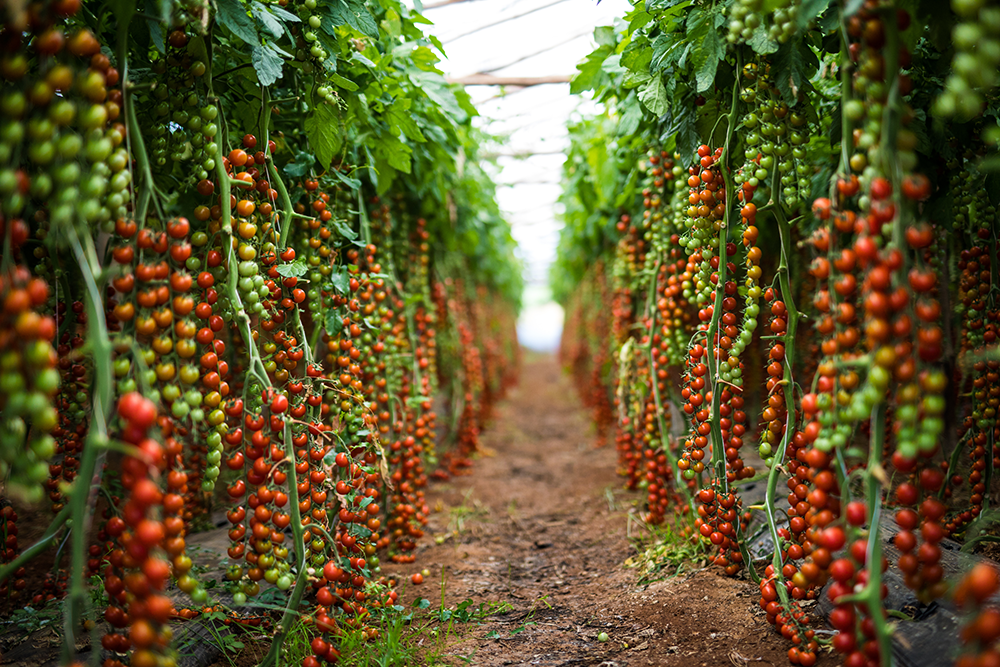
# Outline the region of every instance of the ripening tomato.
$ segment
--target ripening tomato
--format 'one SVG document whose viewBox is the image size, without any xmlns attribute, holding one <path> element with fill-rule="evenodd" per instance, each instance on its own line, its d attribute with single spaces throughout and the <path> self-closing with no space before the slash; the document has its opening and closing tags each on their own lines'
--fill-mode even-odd
<svg viewBox="0 0 1000 667">
<path fill-rule="evenodd" d="M 141 430 L 148 430 L 155 422 L 157 413 L 155 405 L 150 401 L 137 392 L 130 392 L 125 394 L 119 399 L 118 408 L 119 416 Z"/>
</svg>

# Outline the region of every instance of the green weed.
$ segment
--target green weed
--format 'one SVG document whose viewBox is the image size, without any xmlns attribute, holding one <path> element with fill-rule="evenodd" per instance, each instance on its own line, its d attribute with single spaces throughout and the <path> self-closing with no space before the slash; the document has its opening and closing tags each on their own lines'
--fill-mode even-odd
<svg viewBox="0 0 1000 667">
<path fill-rule="evenodd" d="M 685 536 L 672 524 L 664 524 L 659 526 L 644 525 L 646 531 L 640 536 L 632 539 L 637 553 L 625 561 L 624 566 L 639 569 L 640 583 L 646 584 L 679 576 L 683 572 L 705 568 L 707 562 L 706 557 L 707 551 L 703 541 Z"/>
</svg>

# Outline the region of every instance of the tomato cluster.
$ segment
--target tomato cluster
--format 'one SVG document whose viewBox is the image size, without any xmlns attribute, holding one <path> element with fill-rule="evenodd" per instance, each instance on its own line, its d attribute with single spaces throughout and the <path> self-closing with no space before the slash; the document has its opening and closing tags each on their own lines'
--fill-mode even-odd
<svg viewBox="0 0 1000 667">
<path fill-rule="evenodd" d="M 604 113 L 574 129 L 565 173 L 567 216 L 555 284 L 567 295 L 568 349 L 608 349 L 617 366 L 603 386 L 619 407 L 619 467 L 631 488 L 641 486 L 642 463 L 664 459 L 694 497 L 699 529 L 706 542 L 725 547 L 713 556 L 729 571 L 754 548 L 743 531 L 738 498 L 747 477 L 765 468 L 763 512 L 750 517 L 775 545 L 767 563 L 753 564 L 767 618 L 793 644 L 788 660 L 811 665 L 827 643 L 851 666 L 886 664 L 897 637 L 885 605 L 887 568 L 895 568 L 923 606 L 969 585 L 949 582 L 945 538 L 978 542 L 969 526 L 993 523 L 986 511 L 995 488 L 998 393 L 997 196 L 991 171 L 996 150 L 995 107 L 998 12 L 988 2 L 956 2 L 937 13 L 880 0 L 835 6 L 741 0 L 723 8 L 693 5 L 671 30 L 661 20 L 635 21 L 615 33 L 616 47 L 628 53 L 629 77 L 588 82 L 606 106 Z M 992 612 L 977 602 L 962 637 L 970 646 L 961 664 L 993 664 Z M 707 68 L 671 56 L 673 46 L 724 38 L 733 46 Z M 649 181 L 630 161 L 658 165 L 668 154 L 660 150 L 630 156 L 623 146 L 675 146 L 673 183 Z M 632 76 L 647 74 L 671 93 L 662 106 L 640 94 L 642 121 L 632 124 Z M 806 602 L 824 595 L 833 603 L 833 637 L 814 631 Z M 611 264 L 611 294 L 595 300 L 600 275 L 576 268 L 579 256 Z M 599 141 L 614 142 L 618 171 L 585 163 Z M 613 311 L 614 327 L 595 342 L 584 328 L 598 308 Z M 688 431 L 677 440 L 657 431 L 672 413 L 686 416 Z M 928 37 L 927 24 L 951 25 L 954 44 Z M 892 564 L 882 555 L 887 531 L 900 555 Z M 590 378 L 577 373 L 577 386 L 591 395 Z M 656 446 L 643 452 L 645 432 L 653 433 Z M 683 528 L 688 518 L 680 511 L 671 519 Z M 592 231 L 594 218 L 606 221 L 598 235 Z M 644 388 L 654 395 L 655 410 L 648 408 Z"/>
<path fill-rule="evenodd" d="M 52 345 L 56 332 L 55 318 L 39 313 L 48 305 L 49 287 L 42 278 L 32 277 L 26 266 L 15 266 L 7 275 L 0 276 L 0 299 L 3 303 L 0 318 L 0 408 L 3 416 L 0 421 L 0 476 L 10 476 L 11 492 L 33 502 L 42 500 L 50 473 L 49 462 L 56 453 L 57 445 L 51 433 L 58 426 L 59 418 L 53 400 L 60 386 L 60 374 L 57 368 L 57 354 Z"/>
<path fill-rule="evenodd" d="M 207 610 L 215 572 L 196 576 L 185 539 L 224 509 L 229 543 L 221 585 L 237 608 L 269 588 L 294 612 L 258 623 L 282 637 L 305 601 L 313 611 L 302 616 L 314 641 L 306 665 L 338 659 L 342 632 L 368 640 L 379 636 L 370 612 L 397 600 L 379 557 L 410 563 L 430 513 L 424 495 L 432 470 L 442 477 L 469 466 L 492 408 L 515 379 L 518 359 L 511 284 L 501 284 L 503 251 L 485 253 L 494 263 L 441 255 L 468 218 L 484 229 L 506 226 L 496 213 L 427 211 L 411 190 L 420 179 L 397 181 L 390 192 L 353 150 L 324 160 L 309 134 L 312 121 L 343 104 L 344 96 L 324 83 L 308 90 L 290 70 L 324 73 L 332 33 L 315 34 L 325 10 L 314 0 L 261 11 L 288 30 L 296 55 L 281 50 L 272 31 L 266 43 L 272 58 L 285 59 L 288 97 L 250 113 L 242 90 L 260 54 L 226 71 L 242 55 L 222 10 L 195 3 L 169 3 L 159 15 L 135 19 L 143 28 L 112 52 L 94 33 L 131 16 L 132 7 L 80 9 L 80 1 L 39 0 L 9 8 L 1 34 L 0 235 L 3 240 L 0 285 L 0 474 L 5 480 L 0 518 L 2 589 L 12 602 L 28 587 L 17 518 L 24 506 L 48 499 L 56 522 L 46 539 L 73 549 L 29 596 L 36 606 L 68 593 L 72 633 L 80 631 L 89 575 L 101 576 L 109 599 L 102 642 L 105 666 L 172 664 L 169 620 Z M 442 199 L 482 187 L 484 178 L 440 183 Z M 190 598 L 191 608 L 176 609 L 165 593 L 172 584 Z M 461 139 L 453 129 L 425 144 L 436 151 Z M 277 118 L 300 99 L 311 120 Z M 456 434 L 439 423 L 442 406 L 457 419 Z M 253 91 L 266 97 L 272 88 L 253 78 Z M 413 117 L 439 112 L 429 100 Z"/>
</svg>

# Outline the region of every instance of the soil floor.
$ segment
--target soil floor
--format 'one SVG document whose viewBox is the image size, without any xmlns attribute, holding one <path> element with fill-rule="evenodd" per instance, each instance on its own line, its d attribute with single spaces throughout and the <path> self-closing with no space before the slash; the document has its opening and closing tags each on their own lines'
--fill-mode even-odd
<svg viewBox="0 0 1000 667">
<path fill-rule="evenodd" d="M 451 664 L 568 666 L 572 665 L 647 666 L 787 665 L 788 644 L 766 622 L 756 602 L 759 595 L 750 581 L 723 577 L 713 568 L 688 570 L 674 578 L 640 586 L 637 572 L 622 565 L 636 550 L 627 532 L 643 530 L 634 519 L 639 494 L 626 492 L 616 472 L 615 447 L 595 448 L 589 417 L 553 356 L 526 355 L 520 383 L 510 392 L 481 438 L 483 452 L 468 475 L 434 487 L 428 497 L 436 508 L 427 531 L 438 539 L 429 539 L 413 565 L 392 571 L 408 574 L 427 568 L 432 572 L 421 586 L 406 585 L 401 600 L 408 606 L 421 597 L 452 607 L 464 600 L 509 604 L 477 624 L 452 636 L 449 646 L 434 646 L 434 657 Z M 819 664 L 834 664 L 827 656 Z"/>
</svg>

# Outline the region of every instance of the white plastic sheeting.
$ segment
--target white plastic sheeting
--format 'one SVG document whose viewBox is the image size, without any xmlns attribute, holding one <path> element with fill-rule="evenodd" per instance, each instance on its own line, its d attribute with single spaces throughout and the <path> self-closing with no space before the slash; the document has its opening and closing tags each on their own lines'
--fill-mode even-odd
<svg viewBox="0 0 1000 667">
<path fill-rule="evenodd" d="M 525 269 L 525 306 L 518 328 L 523 344 L 534 349 L 555 349 L 562 324 L 562 311 L 552 303 L 546 288 L 549 268 L 554 259 L 561 223 L 558 219 L 559 180 L 567 142 L 566 124 L 573 114 L 593 111 L 592 103 L 570 94 L 568 84 L 548 84 L 521 88 L 503 88 L 495 86 L 470 86 L 468 90 L 482 115 L 476 123 L 489 133 L 507 138 L 503 144 L 495 147 L 499 203 L 511 225 Z M 574 74 L 576 65 L 596 46 L 592 34 L 596 26 L 609 25 L 631 8 L 627 0 L 523 0 L 465 0 L 438 7 L 429 6 L 440 0 L 431 0 L 422 13 L 435 24 L 427 30 L 443 42 L 447 57 L 439 66 L 451 78 L 480 73 L 511 77 L 532 77 Z"/>
</svg>

